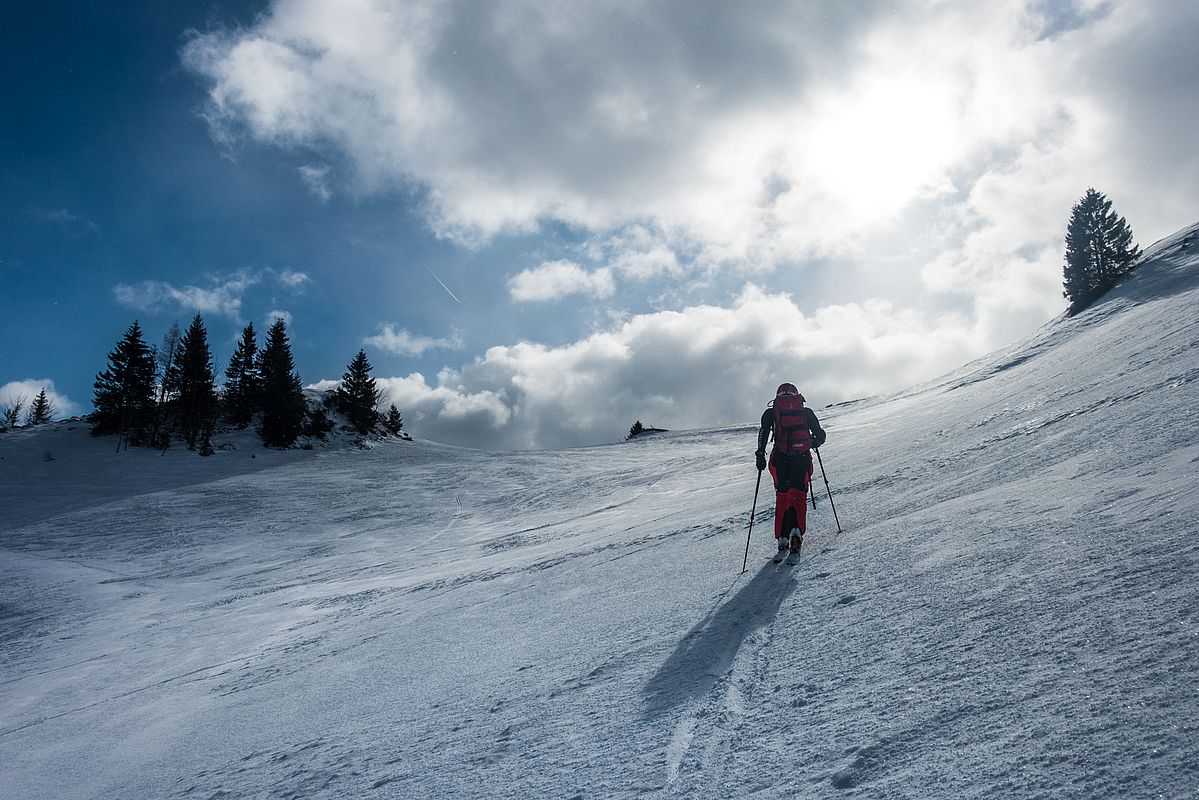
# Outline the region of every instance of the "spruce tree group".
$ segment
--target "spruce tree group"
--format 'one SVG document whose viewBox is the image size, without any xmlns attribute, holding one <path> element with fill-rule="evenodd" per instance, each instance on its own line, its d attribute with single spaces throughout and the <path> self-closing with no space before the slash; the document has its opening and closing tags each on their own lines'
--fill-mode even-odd
<svg viewBox="0 0 1199 800">
<path fill-rule="evenodd" d="M 146 346 L 139 323 L 134 322 L 109 356 L 109 366 L 95 378 L 95 410 L 91 416 L 93 435 L 122 434 L 129 443 L 168 446 L 176 434 L 192 449 L 199 447 L 203 454 L 212 452 L 210 439 L 220 415 L 244 428 L 256 413 L 262 414 L 259 432 L 267 446 L 290 447 L 306 424 L 308 409 L 294 365 L 283 319 L 278 319 L 271 329 L 265 349 L 257 349 L 253 324 L 247 325 L 226 373 L 224 392 L 218 396 L 207 330 L 201 314 L 196 314 L 185 332 L 173 323 L 158 351 Z"/>
<path fill-rule="evenodd" d="M 135 320 L 109 355 L 109 366 L 97 375 L 94 387 L 93 435 L 116 434 L 128 443 L 141 444 L 147 440 L 155 409 L 156 370 L 154 352 L 145 343 L 139 323 Z"/>
<path fill-rule="evenodd" d="M 207 330 L 201 314 L 197 313 L 185 331 L 173 323 L 158 350 L 146 345 L 140 324 L 135 320 L 110 354 L 108 367 L 96 376 L 92 435 L 120 434 L 122 444 L 152 444 L 166 449 L 176 437 L 205 456 L 213 452 L 211 438 L 220 417 L 242 429 L 257 419 L 257 430 L 265 446 L 284 448 L 292 446 L 300 435 L 323 439 L 336 425 L 321 406 L 308 407 L 295 367 L 285 321 L 279 317 L 270 327 L 263 348 L 258 348 L 253 323 L 246 325 L 224 375 L 224 385 L 218 395 Z M 401 436 L 404 421 L 393 403 L 385 416 L 379 413 L 382 394 L 370 373 L 373 367 L 361 349 L 349 365 L 338 388 L 329 395 L 326 403 L 343 413 L 354 430 L 363 435 L 380 430 Z M 28 424 L 39 424 L 53 417 L 54 410 L 44 389 L 27 415 Z M 3 409 L 0 430 L 14 426 L 26 402 L 24 397 Z"/>
<path fill-rule="evenodd" d="M 302 430 L 307 416 L 307 408 L 299 376 L 295 369 L 289 341 L 286 332 L 286 324 L 282 318 L 277 318 L 268 331 L 267 338 L 258 363 L 258 368 L 261 378 L 261 423 L 259 429 L 264 445 L 282 448 L 292 446 Z"/>
<path fill-rule="evenodd" d="M 1113 212 L 1111 201 L 1094 188 L 1089 188 L 1080 201 L 1073 206 L 1067 230 L 1064 272 L 1064 296 L 1069 302 L 1068 314 L 1073 315 L 1085 309 L 1109 290 L 1135 267 L 1142 251 L 1133 244 L 1132 232 L 1125 219 Z"/>
</svg>

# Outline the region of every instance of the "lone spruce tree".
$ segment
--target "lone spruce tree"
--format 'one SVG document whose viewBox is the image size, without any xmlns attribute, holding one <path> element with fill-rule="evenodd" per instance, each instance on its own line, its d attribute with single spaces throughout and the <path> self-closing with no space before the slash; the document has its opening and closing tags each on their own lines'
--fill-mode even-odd
<svg viewBox="0 0 1199 800">
<path fill-rule="evenodd" d="M 397 436 L 403 432 L 403 419 L 401 413 L 395 404 L 392 402 L 382 423 L 385 429 L 391 434 Z"/>
<path fill-rule="evenodd" d="M 225 373 L 225 382 L 222 398 L 226 420 L 242 428 L 247 425 L 258 408 L 261 391 L 261 382 L 256 359 L 258 351 L 253 323 L 248 323 L 244 329 Z"/>
<path fill-rule="evenodd" d="M 1134 268 L 1141 254 L 1140 248 L 1134 244 L 1131 230 L 1125 219 L 1113 211 L 1111 201 L 1094 188 L 1089 188 L 1080 201 L 1073 206 L 1067 229 L 1065 259 L 1063 276 L 1064 296 L 1069 302 L 1068 314 L 1072 316 L 1085 309 L 1109 290 Z"/>
<path fill-rule="evenodd" d="M 143 443 L 154 412 L 155 364 L 153 351 L 145 343 L 139 323 L 135 320 L 109 355 L 109 366 L 97 375 L 94 386 L 93 435 L 128 434 L 130 443 L 137 444 Z"/>
<path fill-rule="evenodd" d="M 197 313 L 182 337 L 178 364 L 179 372 L 179 389 L 178 408 L 180 429 L 189 449 L 194 449 L 215 414 L 217 398 L 214 385 L 214 374 L 211 355 L 207 339 L 207 332 L 201 315 Z"/>
<path fill-rule="evenodd" d="M 361 349 L 350 363 L 335 394 L 335 403 L 338 410 L 344 414 L 357 432 L 361 434 L 366 434 L 373 430 L 379 421 L 378 405 L 380 400 L 380 392 L 370 374 L 372 366 Z"/>
<path fill-rule="evenodd" d="M 261 390 L 262 419 L 259 431 L 265 446 L 282 448 L 292 446 L 304 426 L 307 410 L 299 376 L 295 369 L 284 320 L 278 317 L 268 331 L 265 345 L 260 354 L 258 369 L 262 379 Z"/>
<path fill-rule="evenodd" d="M 48 397 L 44 386 L 31 405 L 26 418 L 26 424 L 30 426 L 45 424 L 51 422 L 56 411 L 53 404 Z"/>
</svg>

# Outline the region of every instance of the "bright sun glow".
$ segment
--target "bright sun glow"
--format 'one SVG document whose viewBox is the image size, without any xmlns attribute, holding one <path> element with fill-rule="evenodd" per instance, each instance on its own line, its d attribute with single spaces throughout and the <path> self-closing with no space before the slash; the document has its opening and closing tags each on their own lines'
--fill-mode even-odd
<svg viewBox="0 0 1199 800">
<path fill-rule="evenodd" d="M 807 115 L 798 155 L 800 176 L 816 186 L 844 210 L 865 219 L 886 219 L 919 197 L 942 191 L 949 181 L 944 171 L 958 153 L 960 124 L 949 84 L 932 81 L 927 75 L 876 76 L 847 93 L 824 96 L 815 103 L 812 113 Z"/>
</svg>

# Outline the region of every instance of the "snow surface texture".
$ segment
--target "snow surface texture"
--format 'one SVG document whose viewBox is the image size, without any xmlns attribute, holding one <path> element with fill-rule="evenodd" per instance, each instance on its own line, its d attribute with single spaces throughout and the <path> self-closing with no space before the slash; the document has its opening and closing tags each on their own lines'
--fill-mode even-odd
<svg viewBox="0 0 1199 800">
<path fill-rule="evenodd" d="M 109 454 L 112 444 L 65 428 L 0 435 L 0 798 L 669 797 L 1194 797 L 1199 786 L 1199 543 L 1194 535 L 1199 512 L 1199 245 L 1192 228 L 1153 247 L 1143 268 L 1088 313 L 1051 324 L 1027 342 L 900 395 L 826 409 L 824 460 L 845 532 L 837 536 L 822 483 L 800 567 L 770 564 L 772 493 L 764 484 L 747 574 L 739 575 L 754 480 L 755 427 L 664 434 L 626 444 L 555 452 L 484 453 L 417 442 L 314 453 L 237 450 L 202 459 L 185 452 Z"/>
</svg>

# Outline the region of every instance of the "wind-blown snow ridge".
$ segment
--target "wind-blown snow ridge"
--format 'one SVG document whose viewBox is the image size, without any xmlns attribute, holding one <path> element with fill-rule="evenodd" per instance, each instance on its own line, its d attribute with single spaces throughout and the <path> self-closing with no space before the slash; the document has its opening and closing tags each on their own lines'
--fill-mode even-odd
<svg viewBox="0 0 1199 800">
<path fill-rule="evenodd" d="M 667 433 L 641 443 L 556 452 L 482 453 L 421 443 L 311 454 L 234 451 L 208 460 L 132 452 L 109 456 L 77 430 L 0 435 L 0 797 L 232 797 L 1182 797 L 1199 785 L 1197 598 L 1199 447 L 1199 225 L 1155 244 L 1139 271 L 1088 312 L 1053 322 L 1029 340 L 919 388 L 823 412 L 830 439 L 821 452 L 846 533 L 836 536 L 821 478 L 804 560 L 794 572 L 769 563 L 770 487 L 763 488 L 748 574 L 738 576 L 754 479 L 754 427 Z"/>
</svg>

